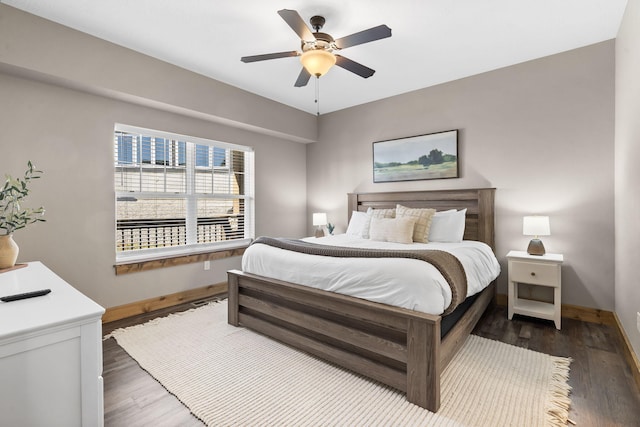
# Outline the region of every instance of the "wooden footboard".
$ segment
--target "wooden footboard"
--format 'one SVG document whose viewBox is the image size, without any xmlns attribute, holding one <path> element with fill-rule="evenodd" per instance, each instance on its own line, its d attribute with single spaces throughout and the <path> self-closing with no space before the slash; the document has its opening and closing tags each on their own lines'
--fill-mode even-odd
<svg viewBox="0 0 640 427">
<path fill-rule="evenodd" d="M 464 342 L 493 297 L 493 284 L 484 291 L 458 323 L 441 342 L 440 335 L 440 317 L 347 296 L 233 270 L 228 273 L 229 293 L 228 323 L 236 326 L 242 325 L 346 368 L 405 392 L 409 401 L 434 412 L 438 410 L 440 403 L 440 378 L 441 372 Z"/>
<path fill-rule="evenodd" d="M 441 317 L 368 301 L 361 299 L 254 275 L 235 270 L 228 273 L 229 293 L 228 322 L 233 325 L 242 325 L 306 351 L 319 357 L 405 392 L 409 401 L 434 412 L 438 410 L 440 403 L 440 375 L 467 338 L 494 296 L 495 282 L 485 289 L 447 335 L 441 341 Z M 365 211 L 369 208 L 395 208 L 398 203 L 411 208 L 466 209 L 464 239 L 482 241 L 494 249 L 494 188 L 403 192 L 355 193 L 348 195 L 348 216 L 354 211 Z"/>
</svg>

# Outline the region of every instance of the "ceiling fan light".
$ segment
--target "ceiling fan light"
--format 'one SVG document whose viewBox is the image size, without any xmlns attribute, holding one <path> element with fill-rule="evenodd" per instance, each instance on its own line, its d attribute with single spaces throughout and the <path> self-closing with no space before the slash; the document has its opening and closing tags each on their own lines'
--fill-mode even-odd
<svg viewBox="0 0 640 427">
<path fill-rule="evenodd" d="M 307 50 L 302 54 L 300 60 L 305 69 L 312 75 L 319 77 L 325 74 L 336 62 L 336 57 L 330 52 L 319 49 Z"/>
</svg>

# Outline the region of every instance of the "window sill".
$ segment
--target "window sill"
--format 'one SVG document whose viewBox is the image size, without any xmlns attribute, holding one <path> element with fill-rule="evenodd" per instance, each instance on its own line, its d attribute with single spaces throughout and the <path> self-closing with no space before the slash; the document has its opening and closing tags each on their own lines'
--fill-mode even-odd
<svg viewBox="0 0 640 427">
<path fill-rule="evenodd" d="M 202 253 L 183 255 L 151 260 L 137 261 L 126 263 L 121 263 L 114 266 L 116 275 L 119 275 L 170 267 L 187 264 L 221 259 L 238 256 L 242 256 L 248 245 L 240 247 L 221 249 Z"/>
</svg>

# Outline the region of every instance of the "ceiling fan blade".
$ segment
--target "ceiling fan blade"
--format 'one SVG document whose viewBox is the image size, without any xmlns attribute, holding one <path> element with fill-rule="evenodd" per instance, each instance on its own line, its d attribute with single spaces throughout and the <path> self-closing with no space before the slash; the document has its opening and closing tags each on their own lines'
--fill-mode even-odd
<svg viewBox="0 0 640 427">
<path fill-rule="evenodd" d="M 285 52 L 282 52 L 249 56 L 242 57 L 241 62 L 247 63 L 266 60 L 282 58 L 287 57 L 294 57 L 300 54 L 296 51 L 289 51 Z"/>
<path fill-rule="evenodd" d="M 382 25 L 375 27 L 352 34 L 335 40 L 336 46 L 341 49 L 389 37 L 391 36 L 391 29 L 385 25 Z"/>
<path fill-rule="evenodd" d="M 311 74 L 303 67 L 294 85 L 296 87 L 301 87 L 306 86 L 311 76 Z"/>
<path fill-rule="evenodd" d="M 302 40 L 310 41 L 315 40 L 315 37 L 309 28 L 305 23 L 298 13 L 298 12 L 294 10 L 282 9 L 277 12 L 282 18 L 294 31 L 300 38 Z"/>
<path fill-rule="evenodd" d="M 371 76 L 376 72 L 374 70 L 356 62 L 340 55 L 336 55 L 336 65 L 337 65 L 362 77 L 367 78 Z"/>
</svg>

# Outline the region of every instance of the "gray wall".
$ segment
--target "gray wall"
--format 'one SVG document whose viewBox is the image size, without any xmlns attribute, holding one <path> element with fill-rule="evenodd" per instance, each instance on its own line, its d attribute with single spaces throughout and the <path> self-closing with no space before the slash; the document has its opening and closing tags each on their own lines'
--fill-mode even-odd
<svg viewBox="0 0 640 427">
<path fill-rule="evenodd" d="M 316 120 L 315 116 L 239 89 L 103 40 L 35 16 L 0 3 L 0 71 L 4 70 L 93 93 L 196 117 L 231 126 L 302 142 L 310 142 L 316 140 Z"/>
<path fill-rule="evenodd" d="M 113 132 L 115 122 L 252 146 L 256 153 L 256 235 L 301 236 L 306 229 L 306 146 L 295 141 L 315 135 L 315 117 L 230 87 L 220 88 L 216 82 L 147 57 L 132 56 L 130 51 L 0 5 L 0 170 L 0 174 L 21 175 L 29 159 L 45 173 L 42 179 L 34 183 L 29 205 L 46 207 L 46 221 L 16 232 L 14 237 L 20 247 L 19 262 L 40 260 L 78 289 L 106 308 L 225 281 L 227 269 L 240 267 L 240 257 L 212 262 L 211 270 L 205 272 L 199 263 L 119 276 L 114 275 L 115 248 L 115 209 L 113 175 Z M 115 66 L 121 60 L 133 60 L 138 66 L 125 71 L 131 80 L 146 79 L 157 81 L 144 94 L 124 85 L 112 90 L 103 90 L 126 80 Z M 240 115 L 222 120 L 215 114 L 217 109 L 236 102 L 236 96 L 245 100 L 244 116 L 249 124 L 244 126 Z M 68 64 L 62 66 L 41 50 L 42 61 L 37 60 L 39 46 L 37 34 L 50 49 L 54 46 Z M 260 115 L 274 107 L 278 115 L 271 129 L 265 129 Z M 190 92 L 200 88 L 203 95 L 185 99 L 181 109 L 170 108 L 165 102 L 181 105 L 182 89 Z M 286 123 L 308 118 L 311 126 L 303 131 Z M 99 59 L 105 64 L 101 72 L 82 65 Z M 84 46 L 75 56 L 72 49 L 65 49 L 63 44 Z M 171 91 L 165 90 L 160 82 L 170 82 Z"/>
<path fill-rule="evenodd" d="M 636 354 L 640 359 L 640 332 L 636 327 L 636 313 L 640 311 L 640 287 L 638 277 L 638 261 L 640 257 L 640 223 L 638 219 L 638 208 L 640 204 L 640 194 L 637 187 L 640 182 L 640 168 L 638 164 L 640 157 L 640 82 L 640 29 L 640 0 L 629 0 L 616 42 L 616 111 L 615 134 L 616 198 L 615 202 L 616 220 L 616 274 L 615 305 L 616 313 L 623 326 Z"/>
<path fill-rule="evenodd" d="M 614 309 L 614 180 L 613 157 L 614 135 L 614 41 L 602 43 L 321 116 L 319 126 L 318 142 L 309 145 L 307 158 L 308 211 L 326 211 L 340 231 L 346 228 L 346 193 L 356 191 L 412 190 L 481 187 L 496 187 L 496 235 L 497 253 L 504 271 L 499 281 L 499 292 L 506 293 L 506 253 L 513 249 L 525 251 L 529 238 L 522 235 L 522 215 L 534 213 L 550 215 L 552 235 L 543 239 L 548 252 L 564 253 L 565 259 L 563 274 L 563 303 L 609 310 Z M 459 153 L 462 176 L 458 179 L 373 184 L 372 179 L 372 142 L 376 141 L 442 131 L 459 128 Z"/>
</svg>

